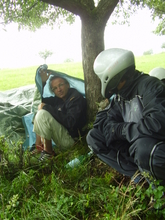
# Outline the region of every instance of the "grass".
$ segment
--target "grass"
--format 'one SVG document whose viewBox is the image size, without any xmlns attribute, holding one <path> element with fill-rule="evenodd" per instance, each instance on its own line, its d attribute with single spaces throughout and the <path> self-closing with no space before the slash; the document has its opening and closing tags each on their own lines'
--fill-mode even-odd
<svg viewBox="0 0 165 220">
<path fill-rule="evenodd" d="M 36 70 L 39 66 L 35 66 L 31 67 L 15 69 L 4 69 L 0 70 L 0 76 L 1 74 L 0 81 L 0 91 L 4 91 L 12 88 L 16 88 L 22 86 L 33 84 L 35 83 L 35 76 Z M 136 64 L 136 68 L 141 71 L 145 73 L 149 73 L 149 71 L 155 67 L 156 67 L 160 66 L 165 68 L 165 53 L 161 53 L 159 54 L 142 56 L 138 57 L 135 57 Z M 83 79 L 84 78 L 83 74 L 82 63 L 63 63 L 61 64 L 49 64 L 48 67 L 50 69 L 55 70 L 66 73 L 69 75 Z"/>
<path fill-rule="evenodd" d="M 3 91 L 27 85 L 34 84 L 35 84 L 35 74 L 38 67 L 39 66 L 33 66 L 31 67 L 15 69 L 4 69 L 0 70 L 0 76 L 1 74 L 0 83 L 0 91 Z M 69 75 L 79 78 L 83 79 L 83 73 L 82 64 L 80 63 L 65 63 L 61 64 L 52 64 L 48 65 L 48 68 L 54 70 L 56 70 L 60 72 L 66 73 Z"/>
<path fill-rule="evenodd" d="M 165 68 L 165 52 L 163 53 L 162 53 L 151 55 L 146 55 L 138 57 L 135 58 L 136 62 L 136 68 L 139 70 L 144 72 L 145 73 L 149 73 L 153 68 L 157 67 L 161 67 Z"/>
<path fill-rule="evenodd" d="M 51 161 L 44 164 L 38 164 L 37 158 L 31 156 L 29 151 L 22 152 L 21 143 L 13 144 L 12 148 L 7 145 L 3 137 L 0 137 L 0 144 L 1 159 L 0 168 L 0 219 L 8 220 L 12 219 L 29 220 L 33 219 L 60 220 L 121 220 L 135 220 L 142 219 L 146 220 L 165 219 L 165 214 L 164 209 L 153 209 L 150 203 L 150 199 L 153 194 L 159 202 L 156 207 L 160 208 L 163 202 L 160 199 L 164 188 L 154 191 L 143 181 L 135 187 L 131 184 L 129 179 L 121 175 L 94 156 L 85 160 L 81 165 L 72 169 L 66 167 L 66 163 L 81 154 L 86 154 L 88 150 L 84 137 L 78 141 L 76 145 L 67 152 L 60 154 Z"/>
<path fill-rule="evenodd" d="M 51 161 L 44 164 L 38 164 L 37 157 L 32 157 L 28 150 L 22 152 L 22 144 L 18 139 L 17 143 L 11 142 L 9 146 L 7 137 L 0 137 L 0 154 L 1 158 L 0 165 L 0 219 L 9 220 L 15 219 L 22 220 L 40 219 L 49 220 L 67 220 L 69 219 L 78 220 L 157 220 L 165 219 L 165 209 L 161 208 L 164 202 L 161 198 L 165 188 L 159 185 L 154 191 L 143 179 L 137 186 L 131 184 L 130 179 L 120 174 L 102 162 L 95 156 L 85 159 L 81 165 L 74 168 L 66 168 L 67 163 L 80 155 L 86 155 L 89 150 L 84 136 L 78 141 L 76 145 L 67 152 L 60 154 Z M 38 67 L 30 67 L 28 68 L 5 70 L 0 70 L 1 78 L 0 84 L 1 86 L 0 90 L 5 90 L 34 83 L 35 72 Z M 157 66 L 165 67 L 165 53 L 155 55 L 136 57 L 136 63 L 137 69 L 148 72 L 153 68 Z M 67 73 L 76 77 L 83 78 L 82 64 L 78 63 L 67 63 L 63 64 L 55 64 L 49 65 L 50 69 L 56 70 Z M 156 200 L 154 204 L 150 202 L 153 195 Z"/>
</svg>

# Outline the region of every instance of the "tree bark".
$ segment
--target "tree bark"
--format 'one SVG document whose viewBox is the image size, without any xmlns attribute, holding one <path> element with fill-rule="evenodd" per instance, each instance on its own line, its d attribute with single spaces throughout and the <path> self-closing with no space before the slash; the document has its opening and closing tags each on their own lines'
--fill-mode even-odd
<svg viewBox="0 0 165 220">
<path fill-rule="evenodd" d="M 111 14 L 116 6 L 118 2 L 118 0 L 101 0 L 96 8 L 89 10 L 89 6 L 87 10 L 83 12 L 85 13 L 81 13 L 81 17 L 82 27 L 81 31 L 82 53 L 82 60 L 84 75 L 85 83 L 85 87 L 87 102 L 88 116 L 88 120 L 91 121 L 93 120 L 98 108 L 97 103 L 101 101 L 103 98 L 101 94 L 101 84 L 100 80 L 96 74 L 94 72 L 93 67 L 94 61 L 96 57 L 100 52 L 104 50 L 104 33 L 106 24 Z"/>
<path fill-rule="evenodd" d="M 81 18 L 82 24 L 81 37 L 82 47 L 82 60 L 84 75 L 86 96 L 87 100 L 88 116 L 89 121 L 93 120 L 93 118 L 95 115 L 97 111 L 97 102 L 101 101 L 102 97 L 103 98 L 100 92 L 101 90 L 101 84 L 99 79 L 95 73 L 94 74 L 93 67 L 94 61 L 96 57 L 100 52 L 104 50 L 104 32 L 105 26 L 100 25 L 96 19 L 95 17 L 90 17 L 86 18 Z"/>
</svg>

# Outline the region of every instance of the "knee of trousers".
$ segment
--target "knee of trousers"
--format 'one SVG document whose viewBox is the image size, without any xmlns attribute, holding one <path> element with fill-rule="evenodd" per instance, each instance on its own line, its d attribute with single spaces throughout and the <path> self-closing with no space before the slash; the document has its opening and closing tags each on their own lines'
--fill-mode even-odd
<svg viewBox="0 0 165 220">
<path fill-rule="evenodd" d="M 106 146 L 105 139 L 103 135 L 98 129 L 94 128 L 90 130 L 87 135 L 86 140 L 88 145 L 91 150 L 93 150 L 94 153 L 98 154 L 103 153 L 107 153 L 109 151 L 107 147 Z"/>
<path fill-rule="evenodd" d="M 151 152 L 150 157 L 149 163 L 151 174 L 158 180 L 164 181 L 163 182 L 164 185 L 165 183 L 165 142 L 158 142 L 153 148 Z"/>
<path fill-rule="evenodd" d="M 149 170 L 149 165 L 150 155 L 152 150 L 154 146 L 154 145 L 159 141 L 151 138 L 141 138 L 137 140 L 130 146 L 129 150 L 130 154 L 134 159 L 134 161 L 137 165 L 138 166 L 143 168 L 144 169 Z"/>
<path fill-rule="evenodd" d="M 92 145 L 93 141 L 93 129 L 91 129 L 88 133 L 86 137 L 86 140 L 88 145 Z"/>
<path fill-rule="evenodd" d="M 45 110 L 42 109 L 38 111 L 35 117 L 35 120 L 38 121 L 42 121 L 42 119 L 44 119 L 47 114 L 51 114 L 49 113 Z"/>
<path fill-rule="evenodd" d="M 149 171 L 150 174 L 156 179 L 165 181 L 165 142 L 162 141 L 158 142 L 157 140 L 153 139 L 150 139 L 146 140 L 142 140 L 139 142 L 137 147 L 136 150 L 134 158 L 135 163 L 140 167 L 140 169 Z"/>
<path fill-rule="evenodd" d="M 87 143 L 87 144 L 92 146 L 95 142 L 105 142 L 104 137 L 100 131 L 98 129 L 94 128 L 92 129 L 88 132 L 86 139 Z"/>
</svg>

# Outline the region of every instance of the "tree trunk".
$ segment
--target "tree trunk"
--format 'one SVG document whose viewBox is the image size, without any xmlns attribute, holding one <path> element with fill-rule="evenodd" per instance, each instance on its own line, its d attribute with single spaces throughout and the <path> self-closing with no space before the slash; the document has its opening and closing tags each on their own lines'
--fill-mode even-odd
<svg viewBox="0 0 165 220">
<path fill-rule="evenodd" d="M 99 0 L 96 8 L 94 0 L 85 0 L 81 1 L 73 0 L 42 0 L 42 1 L 55 6 L 63 8 L 67 10 L 76 15 L 80 16 L 82 24 L 81 36 L 82 48 L 82 61 L 84 73 L 85 85 L 86 96 L 87 100 L 88 114 L 88 121 L 93 120 L 96 114 L 97 110 L 97 103 L 101 101 L 102 97 L 101 92 L 101 84 L 99 79 L 93 70 L 93 64 L 96 57 L 100 52 L 104 50 L 104 32 L 106 24 L 109 18 L 117 4 L 118 4 L 119 0 Z"/>
<path fill-rule="evenodd" d="M 97 109 L 97 103 L 101 101 L 103 98 L 101 94 L 101 85 L 100 80 L 93 70 L 93 64 L 96 57 L 100 52 L 104 50 L 104 34 L 105 24 L 99 24 L 98 19 L 97 21 L 95 17 L 84 17 L 86 18 L 81 18 L 82 24 L 81 37 L 82 41 L 82 59 L 84 75 L 85 83 L 85 88 L 87 101 L 88 115 L 88 119 L 89 121 L 93 120 L 95 115 L 96 115 Z"/>
</svg>

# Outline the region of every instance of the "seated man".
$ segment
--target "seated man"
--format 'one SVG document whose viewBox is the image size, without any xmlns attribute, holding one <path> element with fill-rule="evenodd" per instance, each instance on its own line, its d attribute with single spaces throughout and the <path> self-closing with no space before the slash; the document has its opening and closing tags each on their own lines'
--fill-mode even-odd
<svg viewBox="0 0 165 220">
<path fill-rule="evenodd" d="M 135 69 L 135 64 L 133 52 L 116 48 L 102 51 L 97 57 L 94 63 L 94 70 L 100 79 L 102 87 L 102 95 L 106 98 L 110 98 L 112 94 L 116 94 L 108 107 L 104 110 L 97 113 L 95 122 L 92 130 L 90 130 L 87 136 L 87 142 L 89 147 L 99 158 L 122 174 L 132 177 L 138 169 L 143 174 L 148 174 L 150 183 L 154 179 L 160 180 L 161 184 L 165 184 L 165 85 L 158 79 L 142 73 Z"/>
<path fill-rule="evenodd" d="M 48 98 L 43 98 L 43 102 L 38 107 L 38 111 L 35 117 L 34 122 L 34 131 L 36 134 L 36 145 L 37 149 L 41 148 L 41 154 L 40 161 L 51 158 L 54 154 L 52 147 L 52 139 L 58 148 L 62 151 L 69 149 L 74 143 L 76 138 L 80 135 L 82 127 L 86 124 L 86 100 L 75 88 L 71 88 L 67 80 L 58 76 L 51 76 L 49 85 L 50 89 L 55 95 L 53 98 L 53 96 Z"/>
</svg>

